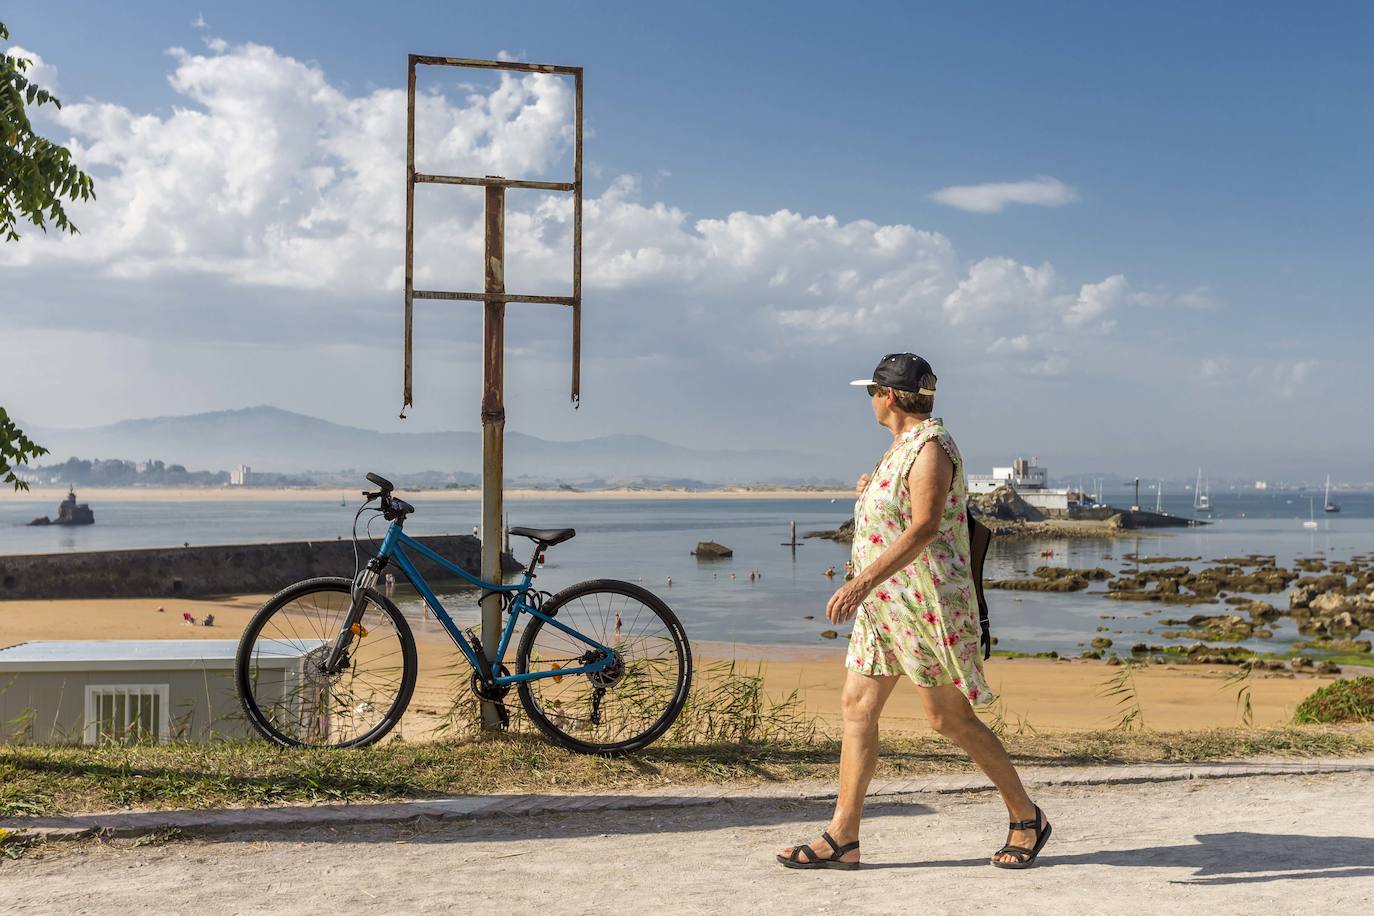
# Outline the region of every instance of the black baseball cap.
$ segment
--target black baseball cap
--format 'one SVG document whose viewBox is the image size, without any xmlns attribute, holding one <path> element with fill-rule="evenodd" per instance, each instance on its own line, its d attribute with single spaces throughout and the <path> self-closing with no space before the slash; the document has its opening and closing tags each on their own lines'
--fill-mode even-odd
<svg viewBox="0 0 1374 916">
<path fill-rule="evenodd" d="M 923 388 L 921 382 L 925 375 L 935 375 L 930 365 L 924 358 L 911 353 L 897 353 L 884 356 L 873 372 L 871 378 L 854 380 L 849 384 L 857 386 L 879 385 L 884 387 L 930 395 L 936 394 L 934 388 Z"/>
</svg>

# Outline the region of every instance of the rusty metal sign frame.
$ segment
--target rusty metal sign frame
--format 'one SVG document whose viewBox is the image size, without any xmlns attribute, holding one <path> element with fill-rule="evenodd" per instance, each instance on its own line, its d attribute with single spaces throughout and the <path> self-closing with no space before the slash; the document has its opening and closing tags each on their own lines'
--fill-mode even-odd
<svg viewBox="0 0 1374 916">
<path fill-rule="evenodd" d="M 572 349 L 571 398 L 575 408 L 580 405 L 581 285 L 583 178 L 583 68 L 568 66 L 410 54 L 408 58 L 407 101 L 405 281 L 404 318 L 404 381 L 402 413 L 413 404 L 413 304 L 415 299 L 452 300 L 485 302 L 489 314 L 503 311 L 505 303 L 518 302 L 562 305 L 572 308 Z M 575 132 L 573 156 L 573 181 L 553 182 L 490 176 L 452 176 L 418 173 L 415 169 L 415 111 L 417 70 L 418 66 L 438 66 L 572 76 L 575 90 Z M 415 188 L 419 183 L 477 186 L 487 190 L 485 289 L 481 292 L 461 291 L 417 290 L 413 284 Z M 506 292 L 504 286 L 504 192 L 508 189 L 524 189 L 572 193 L 573 204 L 572 296 L 556 296 Z M 483 417 L 504 420 L 504 408 L 500 391 L 503 373 L 499 354 L 496 366 L 488 366 L 483 402 Z M 501 236 L 493 245 L 493 232 Z M 490 389 L 495 382 L 495 397 Z"/>
</svg>

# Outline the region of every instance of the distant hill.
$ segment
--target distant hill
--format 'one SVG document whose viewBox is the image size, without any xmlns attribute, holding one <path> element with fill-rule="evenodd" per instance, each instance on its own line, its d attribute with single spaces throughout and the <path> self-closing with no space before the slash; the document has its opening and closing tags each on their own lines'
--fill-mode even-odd
<svg viewBox="0 0 1374 916">
<path fill-rule="evenodd" d="M 71 457 L 144 459 L 157 458 L 193 469 L 228 470 L 241 463 L 265 472 L 296 473 L 312 471 L 373 470 L 383 474 L 429 471 L 479 472 L 481 439 L 478 432 L 386 433 L 338 424 L 269 406 L 179 416 L 126 420 L 106 426 L 82 429 L 29 429 L 30 435 L 50 449 L 52 463 Z M 824 470 L 821 458 L 787 451 L 693 449 L 637 435 L 616 435 L 569 441 L 553 441 L 507 430 L 505 462 L 507 478 L 525 477 L 537 480 L 602 480 L 614 483 L 653 479 L 682 478 L 711 483 L 832 483 L 816 476 Z"/>
</svg>

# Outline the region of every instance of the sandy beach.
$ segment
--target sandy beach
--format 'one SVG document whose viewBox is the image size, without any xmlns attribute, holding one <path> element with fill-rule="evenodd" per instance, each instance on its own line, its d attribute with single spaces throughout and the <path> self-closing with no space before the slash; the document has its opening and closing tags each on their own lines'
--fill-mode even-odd
<svg viewBox="0 0 1374 916">
<path fill-rule="evenodd" d="M 0 602 L 0 648 L 33 639 L 235 639 L 267 596 L 253 595 L 210 600 L 119 599 Z M 999 714 L 1009 730 L 1049 732 L 1111 728 L 1121 716 L 1113 698 L 1103 696 L 1106 682 L 1121 670 L 1098 661 L 993 657 L 987 664 L 988 678 L 1001 703 L 979 709 L 987 721 Z M 818 717 L 826 730 L 838 733 L 839 694 L 845 677 L 842 646 L 804 647 L 695 642 L 697 678 L 709 677 L 712 665 L 734 659 L 743 670 L 761 672 L 767 693 L 776 700 L 798 690 L 808 712 Z M 1224 684 L 1234 667 L 1168 664 L 1137 668 L 1134 675 L 1145 727 L 1162 731 L 1227 727 L 1241 725 L 1235 687 Z M 433 715 L 450 707 L 454 682 L 466 683 L 466 664 L 435 621 L 415 625 L 421 667 L 420 679 L 407 721 Z M 1334 680 L 1332 676 L 1262 672 L 1250 681 L 1255 726 L 1289 723 L 1294 707 L 1315 689 Z M 892 732 L 928 732 L 914 687 L 902 683 L 894 693 L 884 718 L 884 728 Z M 184 611 L 200 619 L 213 612 L 215 627 L 188 626 L 181 618 Z M 402 732 L 412 738 L 417 729 L 403 725 Z"/>
<path fill-rule="evenodd" d="M 334 502 L 343 497 L 351 504 L 361 501 L 360 494 L 367 481 L 360 479 L 357 487 L 269 488 L 215 487 L 81 487 L 78 494 L 83 502 L 112 501 L 185 502 L 201 501 L 258 502 L 316 500 Z M 731 487 L 712 491 L 624 488 L 589 491 L 514 488 L 505 490 L 505 499 L 512 501 L 535 500 L 669 500 L 751 499 L 845 499 L 853 503 L 853 489 L 792 489 Z M 412 489 L 403 487 L 396 490 L 413 501 L 480 501 L 481 489 Z M 33 500 L 57 504 L 67 496 L 67 489 L 58 487 L 33 487 L 27 493 L 0 489 L 0 501 Z"/>
</svg>

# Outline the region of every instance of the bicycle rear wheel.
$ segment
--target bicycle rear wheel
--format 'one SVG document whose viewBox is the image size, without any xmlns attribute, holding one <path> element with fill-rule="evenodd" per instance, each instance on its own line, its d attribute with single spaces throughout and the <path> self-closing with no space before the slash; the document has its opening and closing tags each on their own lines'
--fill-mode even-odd
<svg viewBox="0 0 1374 916">
<path fill-rule="evenodd" d="M 287 747 L 361 747 L 378 741 L 395 726 L 413 694 L 418 667 L 415 643 L 407 622 L 393 603 L 375 591 L 367 591 L 362 617 L 348 649 L 345 665 L 333 675 L 325 674 L 322 665 L 341 629 L 351 604 L 351 581 L 343 578 L 317 578 L 294 584 L 270 598 L 251 620 L 241 639 L 236 658 L 236 683 L 244 710 L 256 730 L 269 740 Z"/>
<path fill-rule="evenodd" d="M 541 611 L 616 653 L 616 662 L 599 673 L 554 676 L 519 682 L 519 699 L 532 721 L 549 739 L 580 753 L 617 754 L 644 748 L 669 729 L 687 700 L 692 670 L 690 647 L 680 622 L 663 601 L 638 585 L 614 580 L 590 580 L 562 590 Z M 588 663 L 593 647 L 534 616 L 526 625 L 516 655 L 517 674 L 581 667 Z"/>
</svg>

